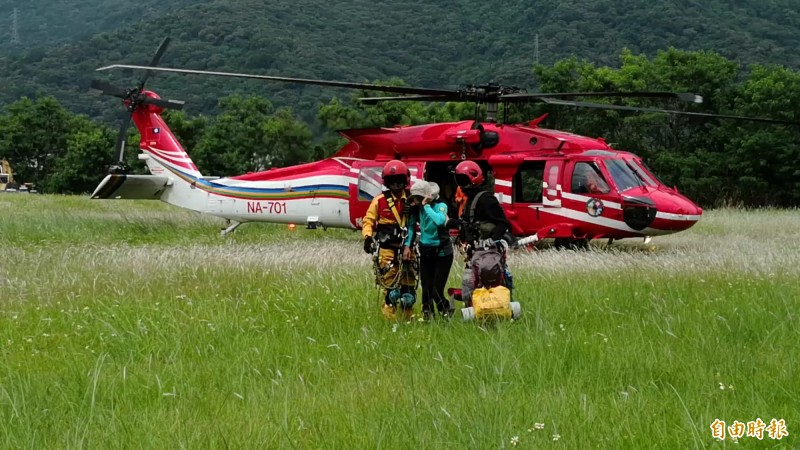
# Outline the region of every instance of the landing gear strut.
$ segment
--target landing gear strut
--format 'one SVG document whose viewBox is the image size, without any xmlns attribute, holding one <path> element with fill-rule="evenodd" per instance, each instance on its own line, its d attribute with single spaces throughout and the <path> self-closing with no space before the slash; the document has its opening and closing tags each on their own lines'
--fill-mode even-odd
<svg viewBox="0 0 800 450">
<path fill-rule="evenodd" d="M 221 236 L 224 236 L 232 232 L 239 226 L 242 224 L 241 222 L 233 221 L 232 222 L 229 218 L 226 223 L 230 226 L 221 230 Z"/>
</svg>

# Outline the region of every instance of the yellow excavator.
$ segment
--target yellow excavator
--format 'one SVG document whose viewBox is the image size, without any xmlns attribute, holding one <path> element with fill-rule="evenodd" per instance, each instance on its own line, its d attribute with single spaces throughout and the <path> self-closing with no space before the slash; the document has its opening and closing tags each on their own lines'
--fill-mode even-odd
<svg viewBox="0 0 800 450">
<path fill-rule="evenodd" d="M 13 172 L 9 163 L 4 157 L 0 161 L 0 192 L 17 192 L 36 193 L 37 191 L 32 183 L 25 183 L 21 184 L 14 181 Z"/>
</svg>

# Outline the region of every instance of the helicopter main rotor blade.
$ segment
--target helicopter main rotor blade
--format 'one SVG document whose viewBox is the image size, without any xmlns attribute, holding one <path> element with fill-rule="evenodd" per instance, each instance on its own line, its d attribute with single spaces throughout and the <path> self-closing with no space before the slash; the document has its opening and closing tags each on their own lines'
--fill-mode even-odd
<svg viewBox="0 0 800 450">
<path fill-rule="evenodd" d="M 147 104 L 152 104 L 165 109 L 170 109 L 181 110 L 186 102 L 180 100 L 164 99 L 147 97 L 143 97 L 140 103 Z"/>
<path fill-rule="evenodd" d="M 554 93 L 513 93 L 500 96 L 500 101 L 507 102 L 512 102 L 532 100 L 538 100 L 551 97 L 563 97 L 567 98 L 578 97 L 599 97 L 640 98 L 675 98 L 684 102 L 699 103 L 703 103 L 703 97 L 693 93 L 681 93 L 662 91 L 647 91 L 643 92 L 576 92 Z"/>
<path fill-rule="evenodd" d="M 430 101 L 441 102 L 456 101 L 460 100 L 459 97 L 452 95 L 409 95 L 405 96 L 385 97 L 367 97 L 357 99 L 362 103 L 368 105 L 373 105 L 385 101 Z"/>
<path fill-rule="evenodd" d="M 165 37 L 162 41 L 152 59 L 149 66 L 153 67 L 157 66 L 167 47 L 170 41 L 170 37 Z M 139 84 L 139 89 L 140 91 L 144 88 L 145 84 L 148 79 L 152 74 L 152 70 L 147 70 Z"/>
<path fill-rule="evenodd" d="M 146 66 L 117 64 L 95 69 L 101 71 L 113 69 L 130 69 L 177 73 L 207 75 L 242 78 L 256 79 L 292 83 L 367 90 L 405 94 L 430 95 L 451 95 L 457 92 L 453 90 L 434 89 L 414 87 L 381 85 L 366 83 L 358 83 L 334 81 L 310 79 L 282 77 L 239 73 L 221 72 Z"/>
<path fill-rule="evenodd" d="M 105 81 L 101 80 L 93 79 L 90 86 L 93 89 L 101 91 L 104 94 L 113 96 L 121 98 L 126 98 L 128 93 L 126 89 L 122 88 Z"/>
<path fill-rule="evenodd" d="M 520 93 L 498 94 L 495 98 L 498 103 L 517 103 L 533 101 L 540 101 L 544 98 L 557 97 L 605 97 L 658 98 L 675 98 L 685 102 L 703 103 L 703 97 L 692 93 L 657 92 L 579 92 L 557 93 Z M 458 91 L 450 95 L 419 95 L 388 97 L 368 97 L 359 99 L 362 103 L 371 105 L 384 101 L 432 101 L 455 102 L 471 102 L 481 100 L 490 101 L 492 97 L 488 96 L 484 99 L 479 99 L 472 93 L 468 91 Z"/>
<path fill-rule="evenodd" d="M 706 113 L 680 111 L 654 108 L 634 107 L 618 105 L 593 103 L 569 101 L 554 99 L 544 97 L 540 99 L 545 103 L 557 105 L 582 107 L 591 108 L 643 112 L 651 112 L 667 114 L 714 118 L 720 118 L 745 121 L 772 123 L 777 123 L 793 125 L 800 125 L 800 122 L 776 119 L 752 117 Z"/>
</svg>

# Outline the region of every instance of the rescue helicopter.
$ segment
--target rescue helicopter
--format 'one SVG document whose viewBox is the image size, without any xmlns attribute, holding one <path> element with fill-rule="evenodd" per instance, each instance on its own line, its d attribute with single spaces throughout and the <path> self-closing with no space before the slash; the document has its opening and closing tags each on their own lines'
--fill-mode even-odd
<svg viewBox="0 0 800 450">
<path fill-rule="evenodd" d="M 227 219 L 224 235 L 249 222 L 270 222 L 305 226 L 310 229 L 334 227 L 358 229 L 372 198 L 383 191 L 381 170 L 388 161 L 399 158 L 410 168 L 412 181 L 423 179 L 438 183 L 445 197 L 452 198 L 457 188 L 451 171 L 463 159 L 476 161 L 493 180 L 493 189 L 510 222 L 513 235 L 532 241 L 554 238 L 557 245 L 583 245 L 592 239 L 646 238 L 680 232 L 693 226 L 701 218 L 703 210 L 675 188 L 664 185 L 637 154 L 612 148 L 605 140 L 539 127 L 545 116 L 514 124 L 498 123 L 499 106 L 507 113 L 510 104 L 532 102 L 592 108 L 650 112 L 795 124 L 787 121 L 576 101 L 581 98 L 604 97 L 633 97 L 660 98 L 699 103 L 702 97 L 688 93 L 658 92 L 599 92 L 529 93 L 521 89 L 494 84 L 471 85 L 451 90 L 158 67 L 170 38 L 166 38 L 148 66 L 116 64 L 96 70 L 129 69 L 145 71 L 139 84 L 126 90 L 106 81 L 94 80 L 91 87 L 121 99 L 129 114 L 120 129 L 117 145 L 118 163 L 91 194 L 93 199 L 158 199 L 173 205 Z M 154 72 L 255 79 L 264 81 L 303 84 L 396 94 L 391 96 L 361 98 L 361 102 L 406 101 L 469 102 L 476 104 L 476 119 L 456 122 L 339 131 L 348 142 L 333 155 L 320 161 L 223 178 L 204 177 L 160 115 L 166 109 L 181 109 L 184 102 L 164 99 L 144 86 Z M 123 162 L 127 130 L 132 120 L 141 136 L 139 157 L 148 167 L 150 175 L 127 175 Z M 485 107 L 485 115 L 479 118 L 478 105 Z"/>
</svg>

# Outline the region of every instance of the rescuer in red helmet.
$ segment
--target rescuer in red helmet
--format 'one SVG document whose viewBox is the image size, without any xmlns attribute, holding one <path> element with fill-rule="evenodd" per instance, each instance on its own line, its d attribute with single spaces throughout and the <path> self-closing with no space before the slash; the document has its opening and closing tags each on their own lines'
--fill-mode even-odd
<svg viewBox="0 0 800 450">
<path fill-rule="evenodd" d="M 494 195 L 486 190 L 483 186 L 485 180 L 483 172 L 479 165 L 473 161 L 463 161 L 455 167 L 455 181 L 466 196 L 466 200 L 460 218 L 463 223 L 461 236 L 462 241 L 473 246 L 479 241 L 490 239 L 497 242 L 503 239 L 509 230 L 509 223 L 499 202 Z"/>
<path fill-rule="evenodd" d="M 364 251 L 371 254 L 378 250 L 375 260 L 377 265 L 376 282 L 385 289 L 382 311 L 387 318 L 394 319 L 399 308 L 402 312 L 403 318 L 410 319 L 416 298 L 416 262 L 413 252 L 404 251 L 404 245 L 407 241 L 408 233 L 407 224 L 410 205 L 408 201 L 410 195 L 408 191 L 411 175 L 406 163 L 398 160 L 392 160 L 385 164 L 382 172 L 383 184 L 388 190 L 374 197 L 362 222 L 362 235 L 364 239 Z"/>
<path fill-rule="evenodd" d="M 470 307 L 474 290 L 479 287 L 488 287 L 504 284 L 511 290 L 511 276 L 505 264 L 505 253 L 512 238 L 508 235 L 509 225 L 503 210 L 495 196 L 484 187 L 485 178 L 482 170 L 478 164 L 472 161 L 463 161 L 456 166 L 454 176 L 459 187 L 466 196 L 460 219 L 459 237 L 465 257 L 465 267 L 460 298 Z M 499 258 L 501 265 L 491 264 Z M 493 273 L 495 277 L 484 276 L 484 274 Z"/>
</svg>

